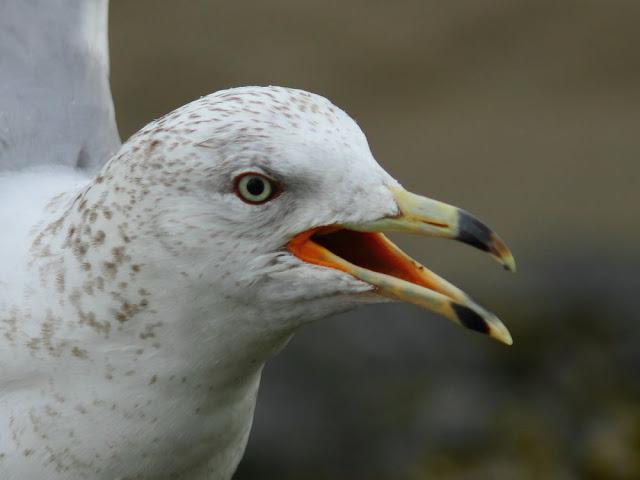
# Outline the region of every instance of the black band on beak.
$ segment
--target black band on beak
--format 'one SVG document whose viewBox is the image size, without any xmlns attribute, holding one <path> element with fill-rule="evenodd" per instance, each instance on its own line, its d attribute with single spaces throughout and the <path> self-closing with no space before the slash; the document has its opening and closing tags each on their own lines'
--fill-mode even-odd
<svg viewBox="0 0 640 480">
<path fill-rule="evenodd" d="M 459 211 L 458 231 L 457 240 L 487 252 L 491 251 L 491 246 L 493 239 L 493 233 L 488 227 L 475 217 L 464 210 Z"/>
</svg>

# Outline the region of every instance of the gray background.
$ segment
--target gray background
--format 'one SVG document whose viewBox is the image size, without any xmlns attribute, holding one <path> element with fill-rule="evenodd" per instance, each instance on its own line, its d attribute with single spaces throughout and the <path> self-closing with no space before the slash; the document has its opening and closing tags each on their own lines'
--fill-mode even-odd
<svg viewBox="0 0 640 480">
<path fill-rule="evenodd" d="M 220 1 L 112 0 L 110 26 L 113 94 L 123 140 L 147 122 L 184 103 L 218 89 L 249 84 L 291 85 L 325 95 L 352 115 L 365 131 L 377 160 L 409 189 L 471 210 L 500 233 L 517 256 L 519 272 L 511 276 L 475 250 L 449 242 L 395 235 L 394 240 L 423 262 L 479 299 L 508 324 L 516 342 L 511 349 L 464 331 L 424 311 L 397 304 L 365 309 L 309 326 L 266 368 L 253 433 L 236 479 L 630 479 L 640 479 L 640 320 L 637 309 L 639 253 L 640 188 L 640 2 L 629 0 L 547 1 L 543 0 L 371 1 Z"/>
</svg>

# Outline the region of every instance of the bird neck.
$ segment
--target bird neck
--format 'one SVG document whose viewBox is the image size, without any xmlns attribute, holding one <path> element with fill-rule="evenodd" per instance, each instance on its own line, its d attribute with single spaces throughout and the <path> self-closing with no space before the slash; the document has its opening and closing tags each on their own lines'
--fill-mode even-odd
<svg viewBox="0 0 640 480">
<path fill-rule="evenodd" d="M 217 469 L 232 472 L 244 449 L 251 425 L 263 364 L 285 346 L 295 327 L 276 328 L 262 320 L 262 312 L 249 302 L 231 299 L 188 251 L 167 250 L 163 236 L 158 237 L 152 223 L 137 222 L 141 210 L 121 208 L 129 204 L 111 198 L 113 188 L 103 190 L 101 181 L 97 180 L 77 195 L 59 199 L 48 221 L 35 234 L 30 255 L 33 289 L 42 288 L 41 294 L 57 290 L 62 301 L 46 305 L 46 312 L 31 312 L 42 319 L 40 344 L 46 348 L 38 368 L 55 378 L 55 387 L 80 404 L 91 404 L 93 391 L 99 389 L 101 405 L 118 404 L 118 412 L 145 408 L 145 418 L 157 419 L 150 428 L 158 438 L 167 439 L 162 445 L 131 444 L 121 454 L 148 452 L 150 465 L 160 470 L 169 459 L 179 458 L 182 465 L 214 464 Z M 96 416 L 86 415 L 86 419 L 107 430 L 103 424 L 119 421 L 114 412 L 96 407 Z M 135 439 L 142 420 L 119 423 L 118 435 Z M 63 375 L 57 374 L 50 356 L 70 356 Z M 89 390 L 79 378 L 87 379 L 95 388 Z M 161 450 L 163 444 L 171 446 L 172 452 Z"/>
</svg>

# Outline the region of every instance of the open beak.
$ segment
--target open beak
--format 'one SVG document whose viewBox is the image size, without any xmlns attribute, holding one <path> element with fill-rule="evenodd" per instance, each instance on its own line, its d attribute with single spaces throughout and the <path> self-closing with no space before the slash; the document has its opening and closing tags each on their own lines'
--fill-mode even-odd
<svg viewBox="0 0 640 480">
<path fill-rule="evenodd" d="M 336 225 L 315 228 L 296 235 L 288 244 L 289 251 L 304 262 L 340 270 L 374 286 L 378 294 L 394 299 L 415 304 L 439 314 L 467 328 L 484 333 L 508 345 L 512 345 L 512 339 L 507 329 L 497 317 L 475 303 L 469 296 L 404 253 L 381 232 L 408 232 L 455 239 L 471 245 L 489 253 L 508 270 L 515 271 L 515 261 L 510 251 L 497 235 L 469 213 L 447 204 L 413 194 L 399 187 L 391 187 L 392 192 L 400 212 L 398 216 L 382 218 L 368 223 Z"/>
</svg>

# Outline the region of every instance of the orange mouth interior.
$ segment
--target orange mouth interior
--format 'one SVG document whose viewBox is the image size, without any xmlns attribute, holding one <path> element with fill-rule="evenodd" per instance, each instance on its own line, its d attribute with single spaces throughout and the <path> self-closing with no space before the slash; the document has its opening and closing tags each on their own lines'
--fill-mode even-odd
<svg viewBox="0 0 640 480">
<path fill-rule="evenodd" d="M 403 253 L 381 233 L 375 232 L 362 232 L 336 227 L 319 227 L 298 234 L 288 244 L 289 251 L 298 258 L 308 263 L 336 269 L 349 273 L 353 273 L 349 266 L 337 261 L 334 256 L 339 257 L 349 263 L 368 270 L 398 278 L 437 291 L 441 290 L 426 278 L 424 272 L 425 268 Z"/>
</svg>

